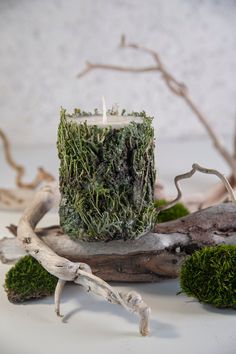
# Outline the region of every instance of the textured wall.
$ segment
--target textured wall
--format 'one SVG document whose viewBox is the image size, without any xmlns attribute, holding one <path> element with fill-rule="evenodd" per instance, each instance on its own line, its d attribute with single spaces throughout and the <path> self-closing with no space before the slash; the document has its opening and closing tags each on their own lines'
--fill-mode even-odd
<svg viewBox="0 0 236 354">
<path fill-rule="evenodd" d="M 223 1 L 151 0 L 31 0 L 0 0 L 0 124 L 16 144 L 55 144 L 60 105 L 70 109 L 78 105 L 89 111 L 101 105 L 100 99 L 103 94 L 106 98 L 108 106 L 115 102 L 130 110 L 145 110 L 156 117 L 155 124 L 159 129 L 161 137 L 195 138 L 203 136 L 205 132 L 194 116 L 179 99 L 170 93 L 158 76 L 153 73 L 136 75 L 97 71 L 80 80 L 75 78 L 78 71 L 82 68 L 86 59 L 93 61 L 141 65 L 146 65 L 153 62 L 147 55 L 128 50 L 122 51 L 116 47 L 121 33 L 126 33 L 129 39 L 149 46 L 158 50 L 167 66 L 179 79 L 187 83 L 195 100 L 207 115 L 219 133 L 229 136 L 232 130 L 235 113 L 236 83 L 236 2 L 232 0 Z"/>
</svg>

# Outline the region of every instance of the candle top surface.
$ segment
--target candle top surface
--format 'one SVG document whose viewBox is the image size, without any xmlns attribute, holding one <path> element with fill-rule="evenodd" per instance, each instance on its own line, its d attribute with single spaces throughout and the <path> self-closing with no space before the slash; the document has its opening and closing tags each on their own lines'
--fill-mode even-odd
<svg viewBox="0 0 236 354">
<path fill-rule="evenodd" d="M 95 125 L 99 127 L 103 128 L 107 127 L 120 128 L 124 127 L 128 125 L 132 122 L 139 123 L 137 124 L 143 123 L 143 117 L 139 116 L 125 115 L 124 116 L 120 115 L 107 115 L 105 123 L 102 115 L 93 115 L 83 116 L 75 114 L 72 115 L 66 117 L 69 121 L 79 123 L 77 124 L 83 123 L 86 121 L 88 125 Z"/>
</svg>

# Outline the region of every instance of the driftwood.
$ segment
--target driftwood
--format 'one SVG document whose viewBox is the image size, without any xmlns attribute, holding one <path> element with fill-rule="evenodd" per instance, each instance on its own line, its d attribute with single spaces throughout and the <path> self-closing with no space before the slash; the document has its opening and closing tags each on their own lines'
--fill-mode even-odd
<svg viewBox="0 0 236 354">
<path fill-rule="evenodd" d="M 55 311 L 60 317 L 60 300 L 62 291 L 66 281 L 72 281 L 77 284 L 82 285 L 85 289 L 103 297 L 111 303 L 121 305 L 128 310 L 139 315 L 139 328 L 141 335 L 146 336 L 149 331 L 149 319 L 150 309 L 139 294 L 133 291 L 126 293 L 117 291 L 95 274 L 101 275 L 110 280 L 145 281 L 154 281 L 169 277 L 177 277 L 179 267 L 186 255 L 197 249 L 207 245 L 225 242 L 227 235 L 229 243 L 235 243 L 235 228 L 236 198 L 228 181 L 219 171 L 204 168 L 194 163 L 192 169 L 186 173 L 175 177 L 175 185 L 177 189 L 177 197 L 166 205 L 157 207 L 157 212 L 163 210 L 177 202 L 182 196 L 178 181 L 191 177 L 197 171 L 209 174 L 215 174 L 221 179 L 235 204 L 223 204 L 215 210 L 211 208 L 207 210 L 192 215 L 187 220 L 183 218 L 178 221 L 180 225 L 172 224 L 160 225 L 155 230 L 162 233 L 149 233 L 135 240 L 91 243 L 76 242 L 69 240 L 67 235 L 63 235 L 59 227 L 54 227 L 44 230 L 38 230 L 38 236 L 35 231 L 36 225 L 42 218 L 60 199 L 58 188 L 52 183 L 40 190 L 36 195 L 31 205 L 25 210 L 17 228 L 17 239 L 21 244 L 26 252 L 32 256 L 50 273 L 59 279 L 55 291 Z M 226 219 L 219 221 L 220 217 L 226 215 Z M 60 247 L 56 249 L 58 239 Z M 42 237 L 38 237 L 40 232 Z"/>
<path fill-rule="evenodd" d="M 61 228 L 57 225 L 49 227 L 36 229 L 36 233 L 44 242 L 49 247 L 59 255 L 68 259 L 74 262 L 83 262 L 89 264 L 94 274 L 107 281 L 148 282 L 177 277 L 179 272 L 180 266 L 187 255 L 200 248 L 211 245 L 216 245 L 221 243 L 230 244 L 236 244 L 236 208 L 235 204 L 228 202 L 199 211 L 174 221 L 158 224 L 155 229 L 155 233 L 149 233 L 136 240 L 125 241 L 121 240 L 106 242 L 74 242 L 68 236 L 63 234 Z M 25 252 L 16 238 L 6 238 L 0 241 L 0 256 L 3 262 L 12 262 L 23 256 Z M 15 236 L 17 231 L 16 226 L 12 225 L 8 228 Z"/>
<path fill-rule="evenodd" d="M 38 195 L 32 205 L 28 207 L 21 220 L 18 227 L 18 241 L 22 242 L 25 250 L 37 259 L 51 273 L 46 266 L 58 255 L 72 261 L 81 261 L 89 264 L 95 274 L 106 280 L 125 281 L 155 281 L 165 278 L 177 277 L 180 266 L 186 255 L 207 245 L 212 245 L 222 242 L 234 242 L 235 238 L 234 231 L 235 227 L 236 199 L 233 191 L 227 179 L 219 171 L 202 167 L 194 163 L 191 170 L 175 177 L 174 181 L 177 191 L 177 195 L 175 199 L 162 206 L 156 208 L 157 212 L 164 210 L 178 202 L 182 195 L 179 182 L 184 179 L 191 178 L 197 171 L 208 174 L 213 174 L 219 177 L 228 191 L 233 203 L 223 204 L 201 211 L 173 222 L 157 225 L 154 233 L 147 234 L 135 240 L 103 242 L 76 242 L 69 239 L 67 235 L 64 235 L 58 226 L 38 230 L 38 233 L 32 233 L 31 219 L 36 217 L 35 225 L 47 211 L 50 205 L 49 201 L 55 199 L 57 194 L 59 199 L 58 190 L 52 187 L 44 188 Z M 0 242 L 0 255 L 3 261 L 16 260 L 9 253 L 9 240 L 5 239 Z M 41 252 L 39 256 L 26 240 L 25 234 L 29 227 L 34 239 L 40 243 Z M 15 244 L 15 254 L 19 257 L 21 253 Z M 43 236 L 44 242 L 40 241 L 39 236 Z M 24 228 L 20 229 L 23 223 Z M 15 229 L 11 227 L 11 231 Z"/>
<path fill-rule="evenodd" d="M 103 280 L 93 274 L 89 265 L 82 262 L 73 262 L 57 254 L 44 242 L 35 234 L 34 230 L 37 224 L 41 219 L 55 204 L 59 199 L 58 189 L 53 183 L 42 188 L 36 195 L 32 203 L 24 212 L 19 222 L 17 230 L 17 237 L 23 246 L 26 252 L 32 256 L 51 274 L 58 278 L 58 282 L 55 291 L 54 300 L 55 298 L 55 310 L 58 316 L 60 316 L 60 300 L 62 291 L 66 281 L 72 281 L 77 284 L 82 285 L 88 292 L 92 292 L 103 297 L 109 302 L 123 306 L 127 310 L 137 314 L 139 317 L 139 330 L 141 335 L 146 336 L 149 332 L 149 319 L 150 309 L 145 303 L 142 298 L 137 292 L 131 291 L 127 293 L 116 290 Z"/>
</svg>

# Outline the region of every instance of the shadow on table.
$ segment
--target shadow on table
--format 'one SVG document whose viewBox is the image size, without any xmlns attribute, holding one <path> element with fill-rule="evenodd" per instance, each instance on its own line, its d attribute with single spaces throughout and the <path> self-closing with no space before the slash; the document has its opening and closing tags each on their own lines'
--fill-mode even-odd
<svg viewBox="0 0 236 354">
<path fill-rule="evenodd" d="M 229 308 L 218 308 L 205 304 L 201 304 L 202 308 L 208 312 L 221 315 L 230 316 L 236 316 L 236 307 L 235 309 Z"/>
<path fill-rule="evenodd" d="M 68 286 L 65 290 L 64 297 L 64 301 L 66 298 L 75 300 L 79 307 L 75 308 L 63 316 L 62 323 L 68 323 L 71 318 L 75 316 L 79 313 L 85 311 L 99 314 L 100 313 L 111 313 L 116 316 L 122 317 L 127 321 L 131 323 L 136 324 L 138 329 L 138 317 L 134 314 L 128 312 L 120 306 L 108 303 L 108 302 L 101 298 L 93 295 L 91 293 L 87 294 L 87 293 L 83 291 L 78 291 L 78 287 Z M 166 338 L 175 338 L 179 336 L 174 326 L 171 324 L 154 319 L 155 318 L 150 318 L 151 337 Z M 128 335 L 139 336 L 138 330 L 137 332 L 123 332 L 122 335 Z M 121 334 L 119 331 L 119 335 Z"/>
<path fill-rule="evenodd" d="M 158 313 L 159 309 L 159 300 L 164 297 L 166 300 L 163 304 L 162 300 L 162 306 L 161 310 L 170 312 L 171 311 L 191 316 L 203 316 L 210 312 L 221 315 L 230 316 L 236 315 L 236 311 L 233 309 L 220 309 L 206 304 L 202 304 L 196 299 L 188 297 L 184 294 L 178 294 L 180 290 L 179 279 L 173 279 L 171 280 L 164 280 L 158 283 L 138 283 L 122 284 L 116 283 L 115 285 L 119 287 L 133 288 L 135 290 L 140 291 L 144 298 L 148 298 L 146 299 L 152 310 Z"/>
<path fill-rule="evenodd" d="M 138 283 L 140 284 L 134 283 L 133 285 L 134 287 L 138 287 L 142 293 L 146 293 L 151 295 L 170 296 L 170 297 L 175 296 L 180 290 L 179 282 L 178 279 L 172 279 L 170 280 L 164 280 L 160 282 L 156 283 Z M 131 283 L 127 286 L 132 287 L 132 283 Z M 116 285 L 120 286 L 120 283 Z"/>
</svg>

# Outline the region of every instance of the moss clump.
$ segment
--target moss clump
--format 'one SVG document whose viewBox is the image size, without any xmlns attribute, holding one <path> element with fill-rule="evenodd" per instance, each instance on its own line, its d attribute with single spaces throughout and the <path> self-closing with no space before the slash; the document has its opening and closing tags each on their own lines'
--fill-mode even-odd
<svg viewBox="0 0 236 354">
<path fill-rule="evenodd" d="M 154 157 L 154 132 L 151 118 L 146 116 L 144 112 L 130 114 L 143 117 L 143 123 L 132 122 L 123 128 L 115 129 L 110 126 L 102 128 L 95 125 L 89 125 L 85 122 L 78 123 L 78 119 L 86 114 L 77 110 L 71 115 L 62 110 L 58 133 L 58 153 L 60 160 L 60 185 L 61 199 L 59 211 L 61 228 L 74 240 L 80 239 L 86 241 L 92 241 L 120 239 L 133 239 L 150 230 L 154 226 L 156 215 L 154 204 L 154 186 L 155 180 Z"/>
<path fill-rule="evenodd" d="M 181 203 L 177 203 L 177 204 L 170 208 L 166 210 L 160 212 L 157 217 L 157 222 L 160 223 L 161 223 L 177 219 L 184 216 L 188 215 L 189 213 L 188 209 Z M 158 207 L 166 204 L 168 202 L 164 200 L 157 200 L 159 201 L 155 201 L 155 207 Z"/>
<path fill-rule="evenodd" d="M 201 302 L 218 307 L 227 308 L 227 307 L 236 309 L 236 246 L 226 245 L 219 245 L 221 246 L 207 247 L 199 251 L 197 251 L 187 258 L 184 264 L 182 265 L 180 275 L 180 283 L 182 291 L 187 295 L 196 298 Z"/>
<path fill-rule="evenodd" d="M 9 301 L 16 303 L 25 301 L 31 299 L 35 299 L 50 295 L 54 292 L 57 282 L 57 278 L 50 274 L 39 264 L 37 260 L 30 256 L 25 256 L 18 261 L 8 272 L 5 279 L 5 289 L 7 293 Z"/>
</svg>

